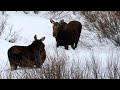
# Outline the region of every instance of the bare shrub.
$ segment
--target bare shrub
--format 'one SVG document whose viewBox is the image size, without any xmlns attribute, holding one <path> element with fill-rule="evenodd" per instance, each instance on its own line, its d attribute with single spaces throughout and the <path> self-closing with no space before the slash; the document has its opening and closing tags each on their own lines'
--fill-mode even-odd
<svg viewBox="0 0 120 90">
<path fill-rule="evenodd" d="M 49 19 L 52 18 L 56 20 L 65 19 L 67 21 L 71 21 L 69 20 L 73 19 L 71 15 L 72 11 L 71 12 L 69 11 L 48 11 L 44 12 L 45 13 L 41 16 L 45 16 L 44 17 Z"/>
<path fill-rule="evenodd" d="M 80 14 L 84 17 L 85 21 L 85 26 L 88 30 L 96 32 L 97 36 L 99 37 L 100 41 L 105 40 L 105 38 L 109 39 L 114 45 L 119 46 L 120 46 L 120 42 L 119 38 L 120 39 L 119 35 L 120 29 L 120 15 L 119 17 L 120 12 L 118 11 L 81 11 Z"/>
<path fill-rule="evenodd" d="M 40 11 L 34 11 L 35 14 L 39 14 Z"/>
<path fill-rule="evenodd" d="M 7 14 L 5 14 L 5 11 L 2 11 L 2 14 L 0 15 L 0 36 L 4 36 L 3 38 L 9 42 L 13 43 L 16 42 L 17 40 L 21 38 L 19 35 L 19 31 L 13 31 L 13 27 L 8 25 L 7 20 L 8 20 L 8 15 Z M 4 13 L 4 14 L 3 14 Z"/>
<path fill-rule="evenodd" d="M 30 11 L 23 11 L 25 14 L 29 14 Z"/>
<path fill-rule="evenodd" d="M 52 18 L 58 19 L 62 18 L 67 15 L 69 11 L 63 12 L 65 11 L 51 11 L 47 13 L 49 14 L 53 17 Z"/>
<path fill-rule="evenodd" d="M 49 63 L 47 63 L 46 65 L 43 66 L 43 68 L 42 68 L 42 72 L 44 74 L 45 78 L 47 78 L 47 79 L 62 79 L 62 78 L 65 78 L 63 77 L 65 74 L 66 61 L 64 56 L 63 57 L 59 57 L 59 56 L 58 57 L 51 57 L 51 56 L 47 56 L 47 59 Z M 58 57 L 59 57 L 59 58 Z M 57 58 L 57 59 L 56 59 Z"/>
<path fill-rule="evenodd" d="M 19 31 L 15 32 L 17 31 L 13 31 L 13 27 L 11 26 L 7 32 L 9 34 L 6 34 L 5 40 L 9 41 L 8 42 L 14 43 L 19 39 L 23 37 L 20 37 L 19 33 L 21 32 Z"/>
<path fill-rule="evenodd" d="M 115 56 L 111 55 L 108 60 L 107 65 L 107 77 L 110 79 L 120 79 L 120 70 L 119 57 L 117 56 L 116 58 L 112 58 Z"/>
<path fill-rule="evenodd" d="M 100 70 L 101 70 L 100 68 L 100 64 L 97 60 L 95 56 L 92 56 L 92 60 L 91 63 L 92 61 L 91 67 L 92 65 L 92 74 L 94 75 L 92 75 L 94 79 L 99 79 L 101 76 Z"/>
<path fill-rule="evenodd" d="M 3 16 L 5 13 L 5 11 L 1 11 L 2 13 Z"/>
<path fill-rule="evenodd" d="M 104 78 L 102 74 L 103 74 L 102 69 L 101 63 L 99 62 L 98 61 L 96 57 L 92 55 L 92 58 L 91 56 L 90 61 L 88 61 L 86 60 L 84 68 L 84 73 L 83 71 L 84 76 L 83 74 L 84 78 L 85 79 L 100 79 Z"/>
<path fill-rule="evenodd" d="M 1 15 L 0 18 L 0 37 L 4 32 L 6 27 L 7 21 L 7 17 L 9 16 L 5 15 Z"/>
<path fill-rule="evenodd" d="M 81 68 L 80 63 L 76 64 L 72 64 L 72 65 L 68 71 L 70 73 L 66 74 L 69 76 L 69 79 L 84 79 L 85 78 L 84 73 L 84 69 Z"/>
<path fill-rule="evenodd" d="M 64 52 L 61 56 L 58 52 L 56 52 L 57 54 L 56 56 L 52 56 L 49 54 L 48 54 L 45 62 L 42 67 L 43 68 L 17 68 L 19 69 L 11 72 L 6 73 L 6 76 L 2 77 L 1 72 L 0 73 L 0 77 L 2 78 L 7 77 L 5 78 L 12 79 L 44 79 L 119 79 L 120 77 L 120 69 L 119 58 L 119 54 L 115 56 L 114 57 L 111 53 L 110 55 L 107 62 L 106 62 L 105 66 L 99 61 L 99 57 L 92 53 L 91 57 L 86 57 L 85 62 L 83 63 L 78 62 L 78 61 L 72 62 L 67 62 L 70 60 L 69 56 L 68 58 Z M 82 60 L 83 59 L 79 59 L 79 61 Z M 72 60 L 74 61 L 74 59 Z"/>
</svg>

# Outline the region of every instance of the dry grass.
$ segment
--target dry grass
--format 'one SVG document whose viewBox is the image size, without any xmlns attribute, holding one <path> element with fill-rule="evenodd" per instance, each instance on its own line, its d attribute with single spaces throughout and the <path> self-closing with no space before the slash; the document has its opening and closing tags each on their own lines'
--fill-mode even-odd
<svg viewBox="0 0 120 90">
<path fill-rule="evenodd" d="M 120 79 L 120 72 L 119 57 L 115 57 L 112 55 L 111 54 L 109 58 L 108 57 L 108 61 L 106 61 L 106 65 L 104 66 L 102 66 L 102 64 L 99 60 L 98 62 L 98 57 L 93 54 L 92 54 L 91 58 L 86 58 L 85 63 L 83 64 L 79 62 L 75 62 L 70 64 L 69 59 L 65 54 L 61 56 L 61 55 L 58 54 L 58 55 L 54 57 L 50 55 L 48 57 L 47 55 L 46 61 L 43 65 L 41 69 L 39 68 L 18 68 L 18 70 L 13 71 L 9 71 L 3 75 L 0 75 L 0 78 L 15 79 Z"/>
</svg>

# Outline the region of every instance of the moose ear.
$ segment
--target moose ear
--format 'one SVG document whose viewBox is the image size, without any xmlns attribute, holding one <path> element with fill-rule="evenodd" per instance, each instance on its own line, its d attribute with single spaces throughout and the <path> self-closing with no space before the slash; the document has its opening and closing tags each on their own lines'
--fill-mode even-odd
<svg viewBox="0 0 120 90">
<path fill-rule="evenodd" d="M 35 34 L 34 38 L 35 42 L 37 40 L 37 36 Z"/>
<path fill-rule="evenodd" d="M 50 21 L 53 25 L 54 23 L 54 22 L 52 18 L 50 18 Z"/>
<path fill-rule="evenodd" d="M 59 21 L 60 26 L 64 21 L 64 19 L 63 19 Z"/>
<path fill-rule="evenodd" d="M 45 37 L 43 37 L 39 40 L 44 41 L 45 39 Z"/>
</svg>

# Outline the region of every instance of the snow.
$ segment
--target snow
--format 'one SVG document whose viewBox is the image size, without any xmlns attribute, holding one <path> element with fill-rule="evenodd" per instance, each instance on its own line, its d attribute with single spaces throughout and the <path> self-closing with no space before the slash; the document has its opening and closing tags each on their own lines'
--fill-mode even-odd
<svg viewBox="0 0 120 90">
<path fill-rule="evenodd" d="M 64 54 L 68 57 L 70 61 L 68 62 L 72 62 L 73 60 L 73 58 L 76 62 L 79 61 L 83 63 L 86 59 L 89 60 L 89 58 L 93 55 L 94 55 L 99 58 L 98 59 L 98 60 L 102 60 L 102 62 L 106 62 L 106 61 L 112 53 L 116 58 L 116 52 L 118 56 L 120 54 L 119 49 L 120 48 L 116 48 L 111 44 L 104 44 L 104 45 L 98 42 L 97 38 L 95 35 L 95 34 L 83 29 L 81 34 L 80 41 L 76 50 L 73 50 L 69 45 L 69 50 L 65 50 L 64 47 L 62 47 L 56 48 L 56 43 L 55 39 L 52 35 L 52 25 L 49 20 L 48 18 L 40 17 L 42 16 L 32 14 L 28 15 L 23 14 L 23 12 L 14 12 L 10 11 L 6 13 L 9 15 L 8 22 L 8 24 L 13 26 L 13 30 L 15 31 L 19 31 L 19 35 L 23 38 L 21 39 L 20 39 L 15 43 L 10 43 L 6 41 L 1 38 L 0 39 L 1 44 L 0 45 L 1 49 L 0 50 L 0 71 L 3 70 L 5 71 L 10 69 L 9 61 L 8 59 L 7 52 L 10 47 L 14 45 L 27 45 L 31 44 L 34 39 L 34 35 L 38 35 L 37 36 L 39 39 L 43 37 L 44 35 L 46 38 L 44 42 L 43 42 L 45 45 L 46 52 L 52 56 L 55 56 L 56 52 L 55 53 L 55 49 L 60 53 Z M 85 46 L 82 42 L 87 43 L 85 44 L 89 46 L 93 46 L 90 49 L 85 47 Z M 77 19 L 73 14 L 73 18 L 77 20 Z M 44 62 L 47 63 L 47 62 L 48 61 Z"/>
</svg>

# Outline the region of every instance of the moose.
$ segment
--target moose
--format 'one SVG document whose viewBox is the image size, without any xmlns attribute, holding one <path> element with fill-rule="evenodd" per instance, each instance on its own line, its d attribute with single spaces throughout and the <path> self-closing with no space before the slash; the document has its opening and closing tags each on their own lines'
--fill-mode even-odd
<svg viewBox="0 0 120 90">
<path fill-rule="evenodd" d="M 8 57 L 10 64 L 11 68 L 11 72 L 12 71 L 17 69 L 17 66 L 22 67 L 32 67 L 41 68 L 41 67 L 45 61 L 46 57 L 45 45 L 43 44 L 45 43 L 41 42 L 45 40 L 45 37 L 40 38 L 42 39 L 37 39 L 37 37 L 35 34 L 34 39 L 34 40 L 31 45 L 25 46 L 12 46 L 12 47 L 8 49 Z"/>
<path fill-rule="evenodd" d="M 53 25 L 53 37 L 55 37 L 56 41 L 56 47 L 63 46 L 64 46 L 66 50 L 68 50 L 68 46 L 71 45 L 71 46 L 74 50 L 78 47 L 77 46 L 79 39 L 81 33 L 82 25 L 79 21 L 75 21 L 74 19 L 74 21 L 70 21 L 69 23 L 64 22 L 64 19 L 60 20 L 59 22 L 55 22 L 51 17 L 50 20 L 50 21 Z"/>
</svg>

